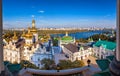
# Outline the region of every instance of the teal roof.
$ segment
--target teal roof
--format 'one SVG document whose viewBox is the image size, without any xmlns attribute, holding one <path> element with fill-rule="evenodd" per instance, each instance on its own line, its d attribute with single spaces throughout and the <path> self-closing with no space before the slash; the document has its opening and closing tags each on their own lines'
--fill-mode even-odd
<svg viewBox="0 0 120 76">
<path fill-rule="evenodd" d="M 4 61 L 4 65 L 7 65 L 9 62 L 10 61 Z"/>
<path fill-rule="evenodd" d="M 15 72 L 20 70 L 21 69 L 21 65 L 19 64 L 11 64 L 7 66 L 10 72 Z"/>
<path fill-rule="evenodd" d="M 102 46 L 106 49 L 113 50 L 116 48 L 116 43 L 113 42 L 103 41 L 100 40 L 98 41 L 93 45 L 98 47 Z"/>
<path fill-rule="evenodd" d="M 94 74 L 93 76 L 111 76 L 109 72 L 109 71 L 105 72 L 102 72 Z"/>
<path fill-rule="evenodd" d="M 112 56 L 108 56 L 106 57 L 107 59 L 96 60 L 97 63 L 100 68 L 101 68 L 102 72 L 97 73 L 91 76 L 111 76 L 109 69 L 110 60 L 111 61 L 112 61 L 114 57 L 112 54 Z"/>
<path fill-rule="evenodd" d="M 91 75 L 94 76 L 101 76 L 98 72 L 97 74 Z"/>
<path fill-rule="evenodd" d="M 108 59 L 103 59 L 101 60 L 96 60 L 97 63 L 101 70 L 104 71 L 108 70 L 109 66 L 110 63 Z"/>
<path fill-rule="evenodd" d="M 72 40 L 74 39 L 70 36 L 64 36 L 64 38 L 63 36 L 61 40 Z"/>
<path fill-rule="evenodd" d="M 110 56 L 105 57 L 111 61 L 113 60 L 114 56 L 114 55 Z"/>
<path fill-rule="evenodd" d="M 7 66 L 7 67 L 10 72 L 16 72 L 17 70 L 17 72 L 22 68 L 20 64 L 12 64 L 8 61 L 4 61 L 4 65 Z M 7 65 L 7 64 L 8 64 L 9 65 Z"/>
</svg>

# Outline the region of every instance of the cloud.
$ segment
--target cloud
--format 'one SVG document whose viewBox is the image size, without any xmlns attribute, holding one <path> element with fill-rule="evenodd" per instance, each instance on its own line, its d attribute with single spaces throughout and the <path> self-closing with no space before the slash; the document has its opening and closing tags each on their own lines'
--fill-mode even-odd
<svg viewBox="0 0 120 76">
<path fill-rule="evenodd" d="M 46 11 L 41 10 L 37 12 L 41 13 L 44 13 Z"/>
<path fill-rule="evenodd" d="M 89 19 L 78 19 L 78 21 L 89 21 Z"/>
<path fill-rule="evenodd" d="M 36 16 L 34 15 L 30 16 L 33 18 Z"/>
<path fill-rule="evenodd" d="M 110 17 L 112 15 L 108 14 L 103 17 Z"/>
</svg>

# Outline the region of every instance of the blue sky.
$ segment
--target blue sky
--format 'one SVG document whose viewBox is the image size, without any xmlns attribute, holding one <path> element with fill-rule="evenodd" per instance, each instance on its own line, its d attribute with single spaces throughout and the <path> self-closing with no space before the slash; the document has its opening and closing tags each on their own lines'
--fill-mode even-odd
<svg viewBox="0 0 120 76">
<path fill-rule="evenodd" d="M 12 28 L 16 27 L 21 28 L 25 28 L 29 26 L 31 26 L 31 22 L 33 18 L 33 16 L 36 21 L 36 26 L 41 28 L 46 27 L 57 27 L 55 28 L 64 27 L 115 27 L 116 23 L 116 0 L 3 0 L 3 22 L 4 28 Z"/>
</svg>

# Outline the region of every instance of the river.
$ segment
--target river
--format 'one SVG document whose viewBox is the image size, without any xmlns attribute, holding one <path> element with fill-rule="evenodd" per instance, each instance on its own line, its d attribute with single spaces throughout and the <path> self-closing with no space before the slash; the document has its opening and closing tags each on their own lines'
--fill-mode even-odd
<svg viewBox="0 0 120 76">
<path fill-rule="evenodd" d="M 96 31 L 92 31 L 82 32 L 70 33 L 69 32 L 68 36 L 72 36 L 74 38 L 75 36 L 75 39 L 86 38 L 87 38 L 93 35 L 98 34 L 102 34 L 107 31 L 103 30 L 105 31 L 101 30 L 94 30 Z M 50 36 L 55 37 L 62 37 L 66 35 L 64 34 L 53 34 Z"/>
</svg>

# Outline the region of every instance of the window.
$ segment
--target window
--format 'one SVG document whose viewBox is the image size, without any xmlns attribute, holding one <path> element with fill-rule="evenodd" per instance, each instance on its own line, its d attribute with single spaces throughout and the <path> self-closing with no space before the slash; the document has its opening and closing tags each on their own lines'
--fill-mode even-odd
<svg viewBox="0 0 120 76">
<path fill-rule="evenodd" d="M 38 64 L 38 67 L 40 67 L 40 64 Z"/>
<path fill-rule="evenodd" d="M 39 57 L 38 60 L 39 61 L 40 61 Z"/>
<path fill-rule="evenodd" d="M 12 53 L 10 53 L 10 56 L 12 56 Z"/>
<path fill-rule="evenodd" d="M 99 56 L 99 54 L 96 55 Z"/>
<path fill-rule="evenodd" d="M 7 57 L 5 57 L 5 60 L 7 60 Z"/>
</svg>

